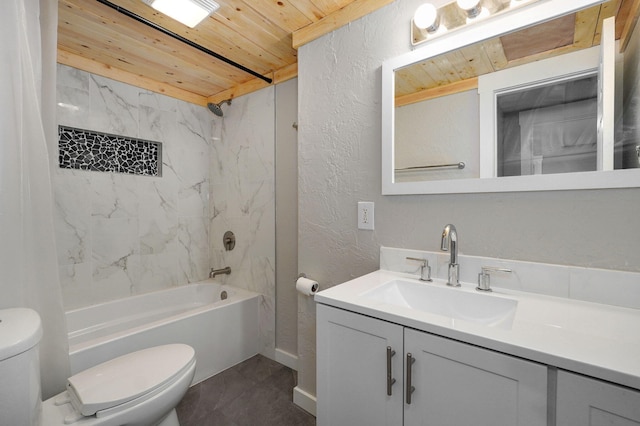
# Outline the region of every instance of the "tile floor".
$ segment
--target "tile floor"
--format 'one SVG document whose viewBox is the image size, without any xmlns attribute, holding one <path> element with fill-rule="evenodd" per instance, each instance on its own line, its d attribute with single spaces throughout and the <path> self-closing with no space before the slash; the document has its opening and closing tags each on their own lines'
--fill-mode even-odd
<svg viewBox="0 0 640 426">
<path fill-rule="evenodd" d="M 295 372 L 287 367 L 260 355 L 258 355 L 190 388 L 177 408 L 177 412 L 181 426 L 315 426 L 316 418 L 292 403 L 293 389 L 295 385 Z"/>
</svg>

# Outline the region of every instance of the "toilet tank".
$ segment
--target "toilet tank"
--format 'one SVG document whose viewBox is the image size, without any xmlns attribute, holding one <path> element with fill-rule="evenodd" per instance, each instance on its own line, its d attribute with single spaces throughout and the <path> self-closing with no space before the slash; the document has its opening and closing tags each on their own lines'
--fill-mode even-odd
<svg viewBox="0 0 640 426">
<path fill-rule="evenodd" d="M 40 421 L 41 401 L 38 344 L 42 336 L 41 320 L 37 312 L 24 308 L 0 309 L 0 426 L 38 425 Z"/>
</svg>

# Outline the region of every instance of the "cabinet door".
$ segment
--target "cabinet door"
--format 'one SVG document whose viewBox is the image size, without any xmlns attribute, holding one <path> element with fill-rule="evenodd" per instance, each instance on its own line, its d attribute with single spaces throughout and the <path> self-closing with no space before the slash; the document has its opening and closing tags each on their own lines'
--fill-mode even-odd
<svg viewBox="0 0 640 426">
<path fill-rule="evenodd" d="M 414 388 L 411 404 L 407 404 L 405 395 L 405 426 L 421 425 L 438 426 L 545 426 L 547 421 L 547 367 L 542 365 L 459 342 L 406 328 L 405 333 L 405 352 L 411 354 L 415 361 L 412 365 L 412 384 Z"/>
<path fill-rule="evenodd" d="M 640 426 L 640 392 L 605 382 L 564 371 L 558 371 L 557 392 L 556 425 L 564 426 Z"/>
<path fill-rule="evenodd" d="M 397 426 L 402 424 L 402 352 L 403 336 L 402 327 L 379 320 L 318 304 L 317 312 L 317 426 L 371 426 L 382 425 Z M 396 353 L 391 359 L 391 373 L 396 382 L 391 388 L 392 395 L 387 395 L 387 349 L 389 345 Z"/>
</svg>

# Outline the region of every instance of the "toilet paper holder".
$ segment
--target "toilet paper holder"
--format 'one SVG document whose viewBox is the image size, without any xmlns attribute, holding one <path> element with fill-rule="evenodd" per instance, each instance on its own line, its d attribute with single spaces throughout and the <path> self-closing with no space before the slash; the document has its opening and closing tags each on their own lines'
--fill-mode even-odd
<svg viewBox="0 0 640 426">
<path fill-rule="evenodd" d="M 300 273 L 296 281 L 296 287 L 297 291 L 306 296 L 311 296 L 317 292 L 319 288 L 319 285 L 317 281 L 308 278 L 305 273 Z"/>
</svg>

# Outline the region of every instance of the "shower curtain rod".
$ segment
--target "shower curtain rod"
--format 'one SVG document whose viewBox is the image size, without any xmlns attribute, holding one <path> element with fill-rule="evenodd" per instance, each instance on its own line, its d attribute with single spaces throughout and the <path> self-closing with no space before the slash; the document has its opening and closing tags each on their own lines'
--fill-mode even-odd
<svg viewBox="0 0 640 426">
<path fill-rule="evenodd" d="M 100 3 L 109 7 L 135 20 L 159 31 L 171 37 L 218 59 L 243 71 L 263 80 L 268 83 L 271 84 L 273 80 L 258 73 L 234 61 L 229 59 L 177 34 L 134 13 L 107 0 L 96 0 Z"/>
</svg>

